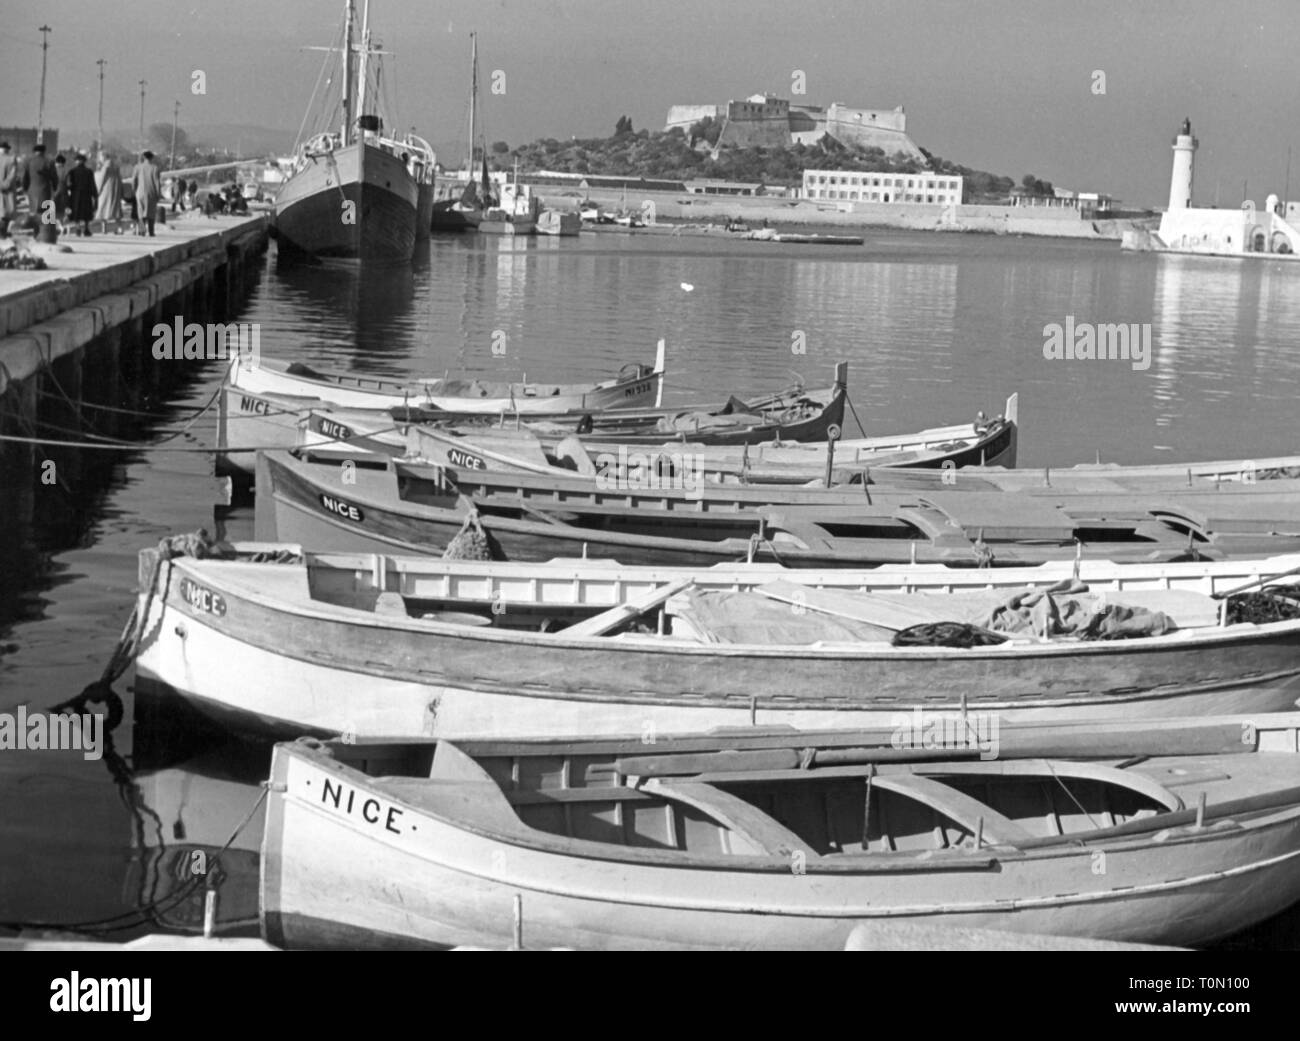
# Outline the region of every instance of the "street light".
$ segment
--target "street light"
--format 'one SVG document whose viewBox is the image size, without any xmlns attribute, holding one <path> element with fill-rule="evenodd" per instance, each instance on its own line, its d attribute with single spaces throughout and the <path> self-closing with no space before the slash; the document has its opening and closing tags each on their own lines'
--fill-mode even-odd
<svg viewBox="0 0 1300 1041">
<path fill-rule="evenodd" d="M 44 25 L 38 29 L 42 34 L 42 68 L 39 101 L 37 136 L 37 143 L 43 143 L 45 93 L 48 43 L 48 35 L 52 30 L 50 26 Z"/>
<path fill-rule="evenodd" d="M 102 152 L 104 141 L 103 118 L 104 80 L 104 69 L 107 63 L 105 59 L 100 58 L 95 62 L 99 68 L 99 94 L 97 150 Z"/>
<path fill-rule="evenodd" d="M 174 104 L 174 114 L 169 163 L 169 169 L 175 169 L 175 153 L 177 130 L 179 110 L 181 106 L 179 100 L 176 100 Z"/>
</svg>

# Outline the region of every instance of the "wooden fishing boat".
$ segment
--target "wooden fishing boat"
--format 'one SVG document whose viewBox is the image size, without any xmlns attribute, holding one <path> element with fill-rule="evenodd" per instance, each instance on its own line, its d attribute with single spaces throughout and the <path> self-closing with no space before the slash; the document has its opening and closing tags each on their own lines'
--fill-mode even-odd
<svg viewBox="0 0 1300 1041">
<path fill-rule="evenodd" d="M 815 441 L 826 438 L 829 429 L 843 425 L 848 367 L 836 365 L 836 379 L 827 390 L 807 390 L 799 383 L 773 394 L 686 409 L 657 407 L 522 413 L 512 409 L 511 425 L 521 437 L 532 437 L 552 448 L 581 429 L 596 443 L 655 444 L 688 434 L 692 441 L 711 444 L 758 443 L 765 441 Z M 506 419 L 503 411 L 498 425 L 485 425 L 480 416 L 419 408 L 367 409 L 346 408 L 326 398 L 329 389 L 318 389 L 318 394 L 293 396 L 248 390 L 247 379 L 228 378 L 222 390 L 217 441 L 225 451 L 220 458 L 230 468 L 252 473 L 252 451 L 239 451 L 240 443 L 263 448 L 293 448 L 303 442 L 298 429 L 309 421 L 308 432 L 335 441 L 334 435 L 321 433 L 321 428 L 346 427 L 352 442 L 379 452 L 403 451 L 407 426 L 478 420 L 473 426 L 465 426 L 465 436 L 477 438 L 502 437 Z M 969 455 L 969 460 L 1003 464 L 1015 460 L 1014 416 L 1009 431 L 994 430 L 983 450 Z M 954 448 L 959 437 L 973 433 L 967 428 L 932 430 L 931 442 Z M 925 433 L 883 439 L 891 443 L 926 438 Z M 975 447 L 963 440 L 961 448 Z"/>
<path fill-rule="evenodd" d="M 543 422 L 519 429 L 497 425 L 423 424 L 407 426 L 384 414 L 311 408 L 299 425 L 299 446 L 338 444 L 340 431 L 346 431 L 348 446 L 460 468 L 548 474 L 567 482 L 576 475 L 612 479 L 640 470 L 680 468 L 684 460 L 711 483 L 757 484 L 863 483 L 870 467 L 888 467 L 900 459 L 910 466 L 933 465 L 955 466 L 962 460 L 982 459 L 1013 460 L 1016 448 L 1015 420 L 1002 418 L 963 427 L 964 438 L 953 438 L 954 428 L 943 428 L 938 437 L 928 437 L 933 432 L 851 441 L 847 449 L 859 469 L 846 469 L 827 464 L 824 451 L 819 469 L 750 465 L 750 449 L 683 441 L 652 444 L 603 439 L 601 434 L 550 433 Z M 785 430 L 806 432 L 843 407 L 843 396 L 833 394 L 825 405 L 805 399 L 796 415 L 816 410 L 817 416 L 786 423 Z M 909 437 L 927 440 L 931 447 L 903 454 L 894 451 L 896 441 Z"/>
<path fill-rule="evenodd" d="M 1300 569 L 1300 557 L 1227 564 L 1138 565 L 1078 564 L 1094 600 L 1117 619 L 1158 610 L 1176 629 L 1113 641 L 1060 637 L 1055 623 L 995 634 L 978 645 L 958 647 L 900 643 L 899 631 L 943 621 L 987 633 L 994 613 L 1034 599 L 1047 618 L 1075 616 L 1083 601 L 1042 595 L 1042 581 L 1072 577 L 1072 565 L 1002 572 L 933 568 L 821 573 L 739 565 L 703 572 L 622 568 L 590 560 L 523 565 L 405 559 L 359 554 L 303 554 L 295 548 L 258 544 L 231 559 L 161 559 L 156 550 L 142 552 L 137 689 L 178 695 L 220 722 L 257 732 L 418 736 L 624 733 L 652 725 L 663 732 L 760 722 L 814 729 L 874 725 L 916 708 L 955 711 L 962 705 L 1020 720 L 1289 710 L 1300 694 L 1300 619 L 1252 624 L 1231 619 L 1221 601 L 1267 586 L 1266 606 L 1279 606 L 1278 576 Z"/>
<path fill-rule="evenodd" d="M 541 414 L 628 408 L 660 399 L 664 370 L 664 341 L 659 341 L 654 366 L 629 362 L 614 378 L 587 384 L 502 383 L 476 379 L 434 378 L 407 382 L 312 369 L 306 365 L 263 359 L 251 365 L 237 354 L 233 356 L 226 382 L 231 388 L 255 393 L 317 399 L 350 408 L 386 409 L 407 406 L 456 414 L 496 414 L 504 411 Z"/>
<path fill-rule="evenodd" d="M 998 760 L 983 760 L 964 738 L 929 749 L 899 741 L 899 731 L 816 736 L 759 730 L 663 738 L 280 744 L 273 754 L 261 877 L 263 937 L 289 948 L 488 946 L 595 949 L 842 949 L 857 924 L 883 921 L 1178 945 L 1203 945 L 1275 915 L 1300 899 L 1300 718 L 1287 714 L 1252 719 L 1220 718 L 1146 726 L 1002 728 Z"/>
<path fill-rule="evenodd" d="M 230 471 L 252 473 L 254 452 L 237 446 L 293 448 L 302 445 L 344 442 L 350 446 L 390 454 L 437 451 L 434 444 L 422 445 L 408 434 L 412 427 L 436 426 L 442 437 L 459 439 L 467 452 L 470 442 L 496 447 L 498 464 L 515 469 L 501 455 L 526 453 L 555 460 L 576 436 L 590 454 L 618 453 L 620 446 L 642 446 L 669 454 L 690 451 L 721 477 L 765 483 L 805 483 L 814 468 L 819 479 L 825 472 L 825 452 L 805 456 L 794 465 L 766 463 L 765 459 L 793 440 L 816 442 L 842 427 L 846 397 L 846 367 L 837 365 L 835 382 L 825 390 L 805 390 L 800 384 L 775 394 L 683 411 L 674 409 L 620 409 L 502 417 L 496 422 L 466 422 L 471 416 L 401 408 L 384 411 L 344 408 L 318 397 L 257 393 L 227 381 L 219 403 L 219 465 Z M 912 466 L 1013 465 L 1017 449 L 1016 396 L 1010 397 L 1004 416 L 915 432 L 840 441 L 836 458 L 850 467 L 835 466 L 836 480 L 859 480 L 868 467 L 901 465 Z"/>
<path fill-rule="evenodd" d="M 770 560 L 794 567 L 862 567 L 885 563 L 951 563 L 972 566 L 1007 566 L 1086 557 L 1123 561 L 1260 556 L 1300 549 L 1300 501 L 1294 496 L 1057 496 L 967 492 L 878 493 L 868 488 L 709 485 L 687 468 L 667 479 L 651 474 L 613 481 L 411 463 L 376 454 L 307 449 L 258 454 L 255 526 L 258 539 L 299 543 L 312 549 L 440 554 L 468 522 L 482 524 L 496 560 L 538 560 L 556 556 L 603 556 L 629 564 L 708 564 L 745 559 Z"/>
</svg>

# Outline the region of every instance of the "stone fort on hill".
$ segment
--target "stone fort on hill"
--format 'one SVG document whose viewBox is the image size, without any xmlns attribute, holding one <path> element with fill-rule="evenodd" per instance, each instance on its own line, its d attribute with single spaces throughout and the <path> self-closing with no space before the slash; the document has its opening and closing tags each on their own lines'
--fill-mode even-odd
<svg viewBox="0 0 1300 1041">
<path fill-rule="evenodd" d="M 799 143 L 814 144 L 827 134 L 841 143 L 865 147 L 879 147 L 889 156 L 899 154 L 925 162 L 925 156 L 906 133 L 906 117 L 902 106 L 889 110 L 854 108 L 836 102 L 826 107 L 793 104 L 776 96 L 758 94 L 739 101 L 731 100 L 723 104 L 674 105 L 668 111 L 666 131 L 678 126 L 688 132 L 695 123 L 706 117 L 722 122 L 724 127 L 717 143 L 746 147 L 780 147 Z"/>
</svg>

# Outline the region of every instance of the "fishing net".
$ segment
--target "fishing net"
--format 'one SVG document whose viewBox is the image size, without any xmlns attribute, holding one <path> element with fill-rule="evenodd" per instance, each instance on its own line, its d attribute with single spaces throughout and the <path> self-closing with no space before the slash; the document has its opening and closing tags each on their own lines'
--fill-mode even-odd
<svg viewBox="0 0 1300 1041">
<path fill-rule="evenodd" d="M 968 623 L 946 622 L 916 624 L 897 632 L 890 643 L 895 646 L 931 646 L 961 648 L 996 645 L 1007 641 L 1003 638 Z"/>
<path fill-rule="evenodd" d="M 452 560 L 491 560 L 500 558 L 494 551 L 493 542 L 483 528 L 476 510 L 472 510 L 466 518 L 459 531 L 449 542 L 443 554 L 443 559 Z"/>
<path fill-rule="evenodd" d="M 1231 625 L 1240 623 L 1259 624 L 1300 618 L 1300 587 L 1292 585 L 1265 591 L 1246 592 L 1229 596 L 1226 602 L 1226 623 Z"/>
</svg>

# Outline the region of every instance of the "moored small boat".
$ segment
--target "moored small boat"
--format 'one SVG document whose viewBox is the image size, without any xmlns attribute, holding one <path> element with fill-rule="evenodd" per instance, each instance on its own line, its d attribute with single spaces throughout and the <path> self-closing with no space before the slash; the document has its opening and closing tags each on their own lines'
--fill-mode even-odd
<svg viewBox="0 0 1300 1041">
<path fill-rule="evenodd" d="M 562 211 L 551 209 L 546 209 L 541 211 L 537 219 L 535 231 L 539 234 L 554 236 L 576 236 L 581 232 L 582 218 L 578 213 Z"/>
<path fill-rule="evenodd" d="M 1079 558 L 1137 561 L 1262 556 L 1300 549 L 1300 498 L 1293 494 L 1110 495 L 877 491 L 867 487 L 710 484 L 687 454 L 665 469 L 654 465 L 610 477 L 481 469 L 468 456 L 449 466 L 406 461 L 383 455 L 326 448 L 258 454 L 256 524 L 259 539 L 300 543 L 311 548 L 424 554 L 439 553 L 473 516 L 489 538 L 495 560 L 540 560 L 559 555 L 607 556 L 627 564 L 662 563 L 705 565 L 743 559 L 773 560 L 793 567 L 864 567 L 887 563 L 946 563 L 1000 567 Z"/>
<path fill-rule="evenodd" d="M 535 414 L 630 408 L 657 403 L 662 392 L 665 346 L 660 340 L 654 365 L 629 363 L 614 377 L 593 383 L 561 384 L 530 382 L 502 382 L 483 378 L 430 378 L 405 381 L 318 370 L 302 364 L 263 359 L 252 364 L 235 354 L 226 381 L 230 389 L 327 401 L 342 407 L 381 410 L 403 407 L 461 415 L 494 415 L 502 412 Z"/>
<path fill-rule="evenodd" d="M 442 740 L 435 743 L 281 744 L 273 755 L 262 863 L 263 937 L 281 947 L 501 946 L 590 948 L 841 949 L 860 922 L 909 923 L 1164 944 L 1202 945 L 1274 915 L 1300 899 L 1299 718 L 1290 714 L 1245 720 L 1231 717 L 1150 726 L 1001 728 L 999 760 L 984 759 L 967 731 L 924 748 L 894 731 L 820 736 L 757 730 L 666 738 L 651 732 L 617 740 Z"/>
<path fill-rule="evenodd" d="M 392 558 L 377 554 L 303 554 L 297 548 L 257 544 L 226 559 L 162 558 L 155 549 L 142 553 L 137 686 L 179 695 L 213 717 L 245 729 L 286 734 L 424 735 L 622 733 L 649 725 L 666 732 L 759 722 L 815 729 L 876 725 L 912 709 L 958 711 L 962 705 L 1019 719 L 1151 718 L 1194 713 L 1275 711 L 1292 708 L 1300 694 L 1300 620 L 1245 622 L 1246 617 L 1286 618 L 1287 591 L 1271 589 L 1300 570 L 1300 556 L 1251 562 L 1144 565 L 1079 564 L 1087 595 L 1043 588 L 1074 575 L 1070 565 L 1002 572 L 933 568 L 801 573 L 765 565 L 708 569 L 621 568 L 604 561 L 563 561 L 533 565 Z M 960 647 L 923 641 L 955 632 Z M 1053 619 L 1079 618 L 1072 637 Z M 1267 596 L 1235 601 L 1264 585 Z"/>
</svg>

